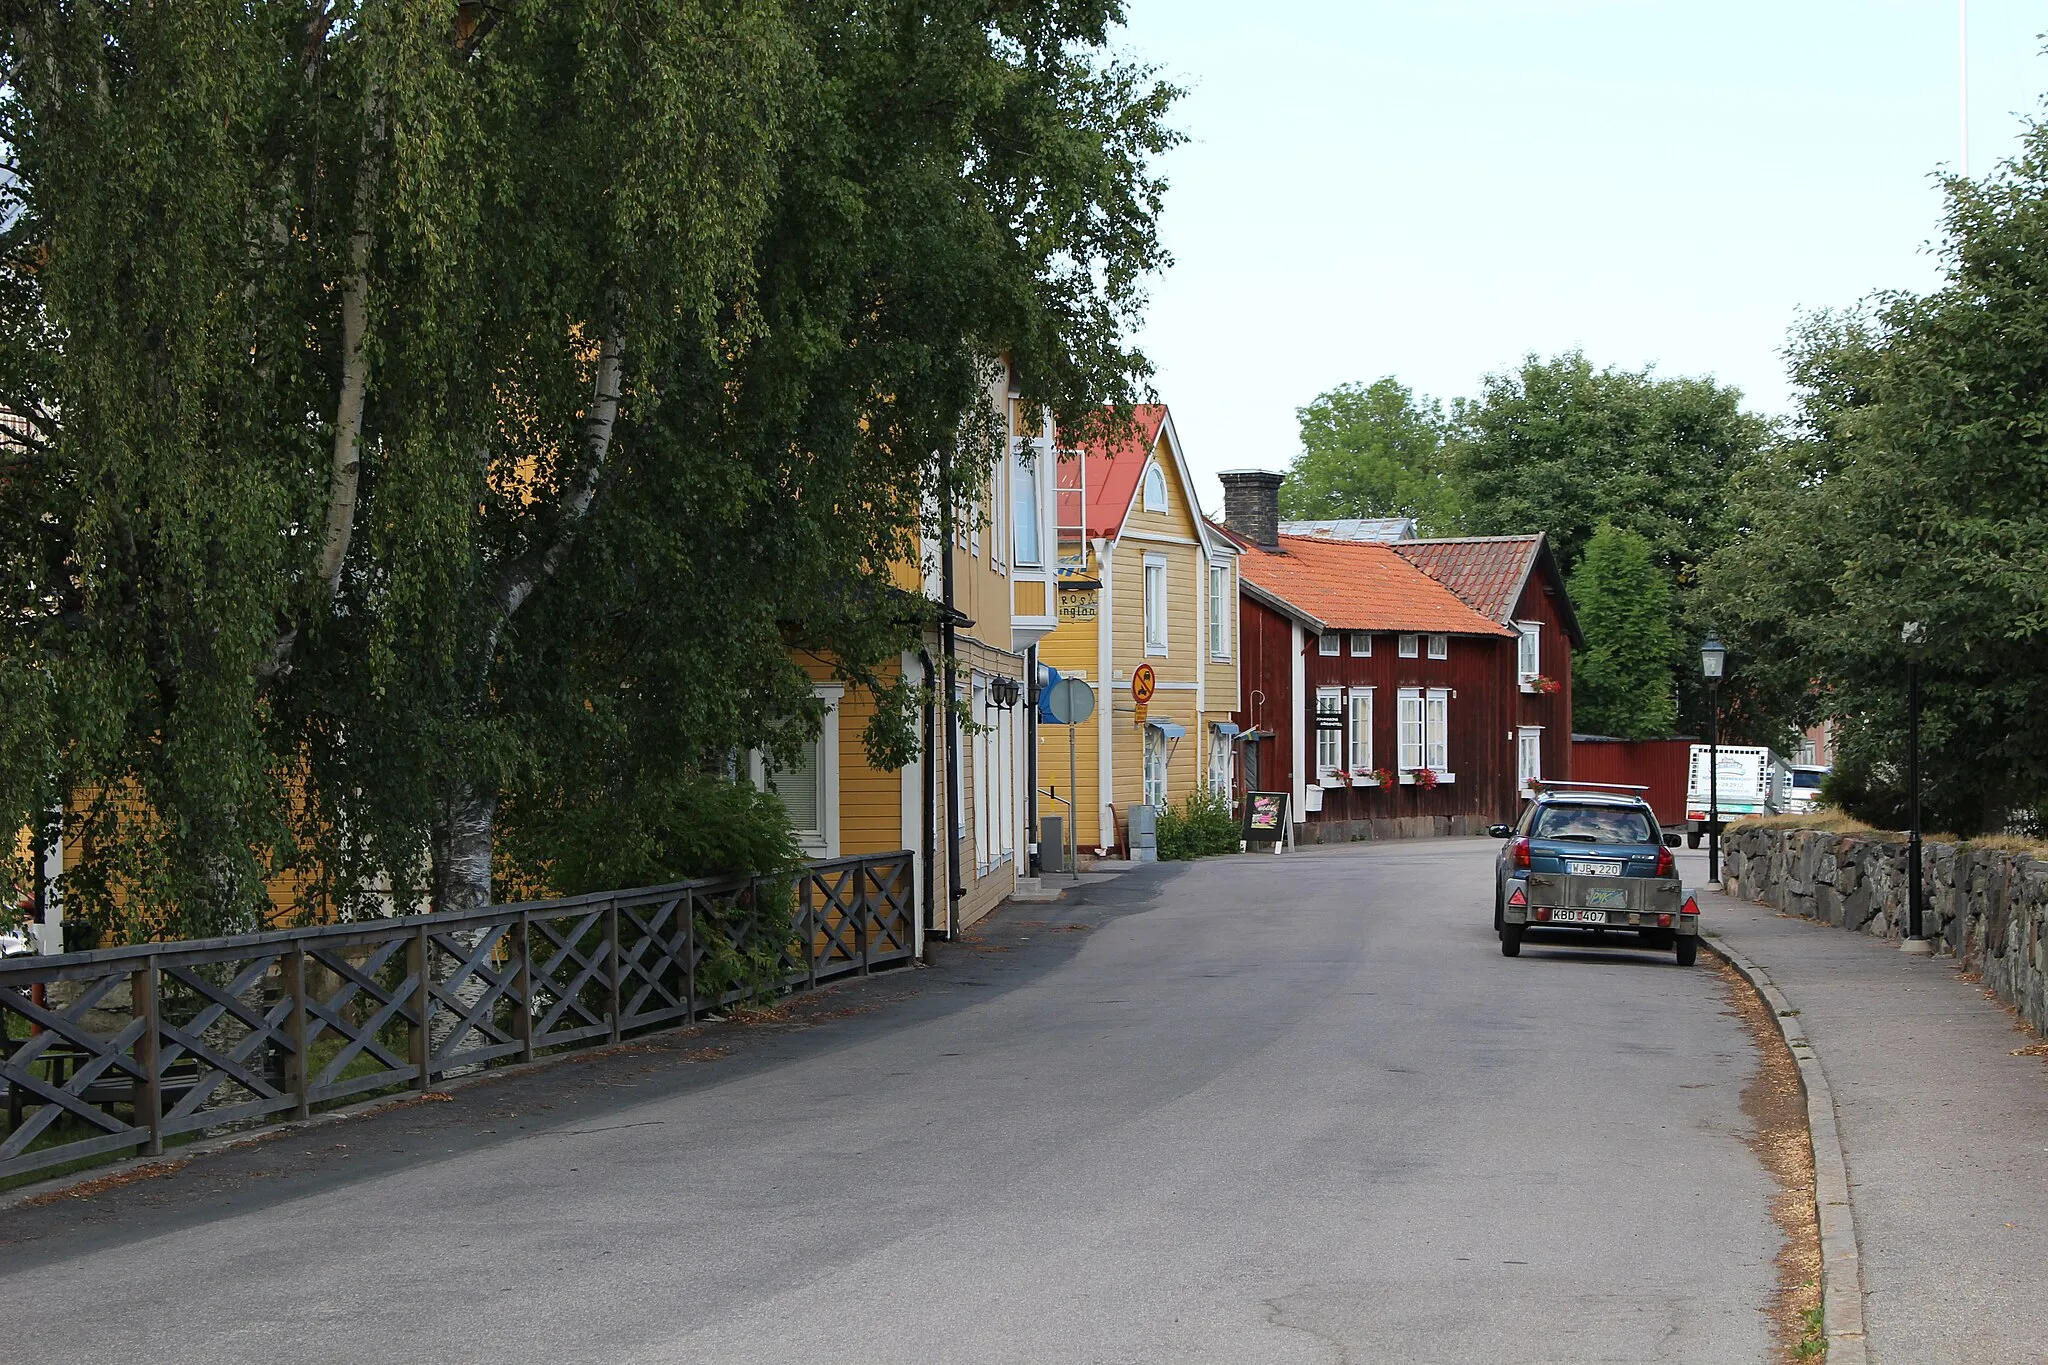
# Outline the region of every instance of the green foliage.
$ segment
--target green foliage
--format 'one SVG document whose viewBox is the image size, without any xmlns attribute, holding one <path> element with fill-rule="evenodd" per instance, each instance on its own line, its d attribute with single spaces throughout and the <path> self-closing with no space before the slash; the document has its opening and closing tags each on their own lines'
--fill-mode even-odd
<svg viewBox="0 0 2048 1365">
<path fill-rule="evenodd" d="M 1905 623 L 1924 624 L 1920 653 L 1926 822 L 1969 836 L 2036 810 L 2048 793 L 2048 434 L 2048 378 L 2035 359 L 2048 332 L 2048 124 L 2036 122 L 2018 159 L 1979 181 L 1949 181 L 1944 284 L 1928 296 L 1885 295 L 1854 315 L 1813 319 L 1794 341 L 1795 374 L 1805 391 L 1797 442 L 1753 492 L 1749 533 L 1710 566 L 1709 578 L 1730 619 L 1729 633 L 1750 652 L 1817 681 L 1828 712 L 1851 721 L 1844 761 L 1868 773 L 1859 793 L 1838 782 L 1850 813 L 1880 824 L 1905 758 Z"/>
<path fill-rule="evenodd" d="M 1326 392 L 1297 412 L 1302 448 L 1290 468 L 1280 496 L 1283 515 L 1294 519 L 1409 516 L 1417 519 L 1426 535 L 1455 534 L 1461 519 L 1457 485 L 1450 478 L 1444 448 L 1447 426 L 1441 405 L 1434 399 L 1419 397 L 1390 375 L 1369 385 L 1345 384 Z"/>
<path fill-rule="evenodd" d="M 1169 805 L 1158 813 L 1156 834 L 1158 857 L 1164 861 L 1178 861 L 1239 852 L 1242 828 L 1232 816 L 1228 796 L 1204 787 L 1189 793 L 1178 806 Z"/>
<path fill-rule="evenodd" d="M 1569 593 L 1589 645 L 1573 661 L 1573 727 L 1579 731 L 1636 740 L 1671 734 L 1675 716 L 1672 660 L 1681 652 L 1671 629 L 1670 583 L 1652 559 L 1650 545 L 1641 535 L 1605 524 L 1594 531 L 1569 582 Z"/>
<path fill-rule="evenodd" d="M 724 875 L 780 875 L 793 873 L 805 859 L 791 832 L 787 813 L 775 795 L 716 774 L 692 774 L 680 779 L 655 780 L 643 772 L 622 775 L 635 786 L 600 802 L 589 795 L 595 784 L 586 778 L 559 790 L 553 803 L 528 806 L 526 797 L 508 803 L 500 815 L 500 859 L 513 869 L 544 868 L 546 890 L 563 895 Z"/>
<path fill-rule="evenodd" d="M 1167 262 L 1155 232 L 1172 87 L 1103 54 L 1117 4 L 786 6 L 763 0 L 565 0 L 547 5 L 460 7 L 438 0 L 256 6 L 197 0 L 172 6 L 40 7 L 0 34 L 0 409 L 27 420 L 0 452 L 0 613 L 0 816 L 11 824 L 70 793 L 91 839 L 70 900 L 127 935 L 248 928 L 273 873 L 296 865 L 336 907 L 375 906 L 369 887 L 473 904 L 502 801 L 507 883 L 762 861 L 783 825 L 703 784 L 737 750 L 786 754 L 820 722 L 801 648 L 880 696 L 868 748 L 893 763 L 915 752 L 916 697 L 890 670 L 930 616 L 889 584 L 933 499 L 973 493 L 997 436 L 989 377 L 1007 354 L 1026 392 L 1068 422 L 1137 396 L 1149 369 L 1128 341 L 1147 275 Z"/>
<path fill-rule="evenodd" d="M 1461 486 L 1468 534 L 1515 534 L 1543 530 L 1567 575 L 1574 573 L 1597 527 L 1608 525 L 1640 535 L 1670 586 L 1671 637 L 1681 650 L 1669 660 L 1681 727 L 1705 733 L 1705 692 L 1691 651 L 1710 624 L 1694 600 L 1702 559 L 1734 536 L 1737 522 L 1728 503 L 1730 482 L 1757 461 L 1773 436 L 1768 421 L 1741 408 L 1739 391 L 1705 378 L 1662 378 L 1647 370 L 1595 369 L 1582 353 L 1571 352 L 1545 362 L 1531 355 L 1517 371 L 1489 377 L 1479 400 L 1461 407 L 1451 444 L 1456 478 Z M 1735 721 L 1723 724 L 1731 735 L 1744 734 L 1757 707 L 1741 708 L 1741 677 L 1722 689 L 1723 704 L 1735 703 Z M 1774 711 L 1756 724 L 1769 731 L 1778 725 Z"/>
</svg>

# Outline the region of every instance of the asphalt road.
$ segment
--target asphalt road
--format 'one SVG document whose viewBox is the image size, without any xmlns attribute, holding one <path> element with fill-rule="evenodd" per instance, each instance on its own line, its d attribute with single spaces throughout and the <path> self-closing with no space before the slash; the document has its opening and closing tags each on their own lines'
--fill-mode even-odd
<svg viewBox="0 0 2048 1365">
<path fill-rule="evenodd" d="M 765 1361 L 1743 1362 L 1768 1360 L 1776 1230 L 1739 1101 L 1756 1056 L 1714 973 L 1660 956 L 1527 947 L 1519 961 L 1500 957 L 1490 926 L 1490 841 L 1456 840 L 1302 851 L 1134 873 L 1093 890 L 1084 905 L 1014 908 L 929 968 L 810 998 L 785 1025 L 724 1027 L 459 1091 L 454 1099 L 302 1132 L 83 1201 L 0 1212 L 0 1357 L 10 1362 Z"/>
</svg>

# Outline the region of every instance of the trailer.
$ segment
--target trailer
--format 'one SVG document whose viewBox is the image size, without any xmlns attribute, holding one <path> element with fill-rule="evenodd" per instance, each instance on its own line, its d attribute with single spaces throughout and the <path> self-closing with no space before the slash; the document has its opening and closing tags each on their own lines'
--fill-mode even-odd
<svg viewBox="0 0 2048 1365">
<path fill-rule="evenodd" d="M 1690 750 L 1686 796 L 1686 830 L 1688 846 L 1696 849 L 1714 822 L 1709 816 L 1718 814 L 1720 827 L 1744 817 L 1782 813 L 1786 809 L 1790 785 L 1790 767 L 1782 757 L 1765 747 L 1693 745 Z M 1715 763 L 1711 786 L 1709 774 L 1710 760 Z"/>
</svg>

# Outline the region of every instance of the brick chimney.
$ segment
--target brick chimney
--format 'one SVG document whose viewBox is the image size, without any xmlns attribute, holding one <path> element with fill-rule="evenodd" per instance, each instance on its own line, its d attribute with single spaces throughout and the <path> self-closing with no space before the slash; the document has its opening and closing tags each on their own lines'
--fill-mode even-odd
<svg viewBox="0 0 2048 1365">
<path fill-rule="evenodd" d="M 1284 477 L 1281 473 L 1262 470 L 1234 470 L 1220 473 L 1219 478 L 1225 489 L 1225 525 L 1258 546 L 1269 550 L 1278 548 L 1280 518 L 1278 504 L 1278 494 Z"/>
</svg>

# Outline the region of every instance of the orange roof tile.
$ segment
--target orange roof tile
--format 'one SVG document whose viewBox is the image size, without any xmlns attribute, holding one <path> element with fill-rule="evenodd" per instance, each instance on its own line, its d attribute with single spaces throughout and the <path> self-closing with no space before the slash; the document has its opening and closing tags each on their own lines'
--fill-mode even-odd
<svg viewBox="0 0 2048 1365">
<path fill-rule="evenodd" d="M 1282 535 L 1278 552 L 1247 544 L 1238 564 L 1243 579 L 1333 630 L 1368 630 L 1505 637 L 1515 633 L 1478 613 L 1450 589 L 1403 558 L 1392 544 Z"/>
<path fill-rule="evenodd" d="M 1525 535 L 1434 539 L 1400 542 L 1391 546 L 1404 558 L 1449 588 L 1478 612 L 1504 624 L 1511 620 L 1530 577 L 1541 566 L 1558 590 L 1557 603 L 1567 631 L 1576 643 L 1584 644 L 1560 574 L 1548 549 L 1546 537 L 1541 533 Z"/>
</svg>

